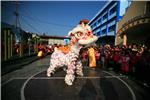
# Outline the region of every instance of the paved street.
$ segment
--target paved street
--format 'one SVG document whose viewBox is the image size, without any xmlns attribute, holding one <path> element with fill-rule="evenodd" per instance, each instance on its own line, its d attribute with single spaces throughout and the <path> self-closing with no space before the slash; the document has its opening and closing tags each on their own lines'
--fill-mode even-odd
<svg viewBox="0 0 150 100">
<path fill-rule="evenodd" d="M 72 2 L 70 1 L 52 1 L 26 2 L 18 0 L 14 1 L 13 0 L 9 1 L 2 0 L 1 13 L 2 11 L 1 20 L 1 61 L 1 99 L 4 100 L 150 100 L 150 33 L 150 1 L 148 0 L 139 1 L 129 0 L 101 0 L 95 1 L 95 0 L 83 2 L 76 0 Z M 82 59 L 83 67 L 83 77 L 82 74 L 81 63 L 78 59 Z M 60 65 L 69 69 L 57 67 Z M 75 73 L 75 78 L 72 74 Z M 50 74 L 55 71 L 53 75 Z M 80 77 L 76 74 L 82 75 Z M 73 79 L 73 86 L 71 82 Z M 49 68 L 50 64 L 52 68 Z"/>
<path fill-rule="evenodd" d="M 84 76 L 82 77 L 77 76 L 72 86 L 67 86 L 64 81 L 65 73 L 62 69 L 58 69 L 52 77 L 47 77 L 46 74 L 46 70 L 49 66 L 49 60 L 50 56 L 48 56 L 43 59 L 41 59 L 30 64 L 22 68 L 15 71 L 2 76 L 2 100 L 150 100 L 150 96 L 148 91 L 146 88 L 142 87 L 131 80 L 124 76 L 118 75 L 116 74 L 112 71 L 106 71 L 99 69 L 91 69 L 87 67 L 84 67 Z"/>
</svg>

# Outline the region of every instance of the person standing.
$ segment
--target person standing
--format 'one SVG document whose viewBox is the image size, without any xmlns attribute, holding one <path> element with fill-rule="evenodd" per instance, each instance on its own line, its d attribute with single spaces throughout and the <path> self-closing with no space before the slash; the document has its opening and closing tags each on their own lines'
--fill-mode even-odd
<svg viewBox="0 0 150 100">
<path fill-rule="evenodd" d="M 121 68 L 121 72 L 127 75 L 129 71 L 129 61 L 130 59 L 127 52 L 126 51 L 122 51 L 122 54 L 120 58 Z"/>
<path fill-rule="evenodd" d="M 83 60 L 81 60 L 83 64 L 83 66 L 86 66 L 87 68 L 88 64 L 88 58 L 87 49 L 82 49 L 81 52 L 81 59 Z"/>
<path fill-rule="evenodd" d="M 92 68 L 96 68 L 96 64 L 95 51 L 93 47 L 89 47 L 88 50 L 89 62 L 89 67 Z"/>
<path fill-rule="evenodd" d="M 101 68 L 104 69 L 105 69 L 105 50 L 104 46 L 101 46 L 100 49 L 100 56 Z"/>
</svg>

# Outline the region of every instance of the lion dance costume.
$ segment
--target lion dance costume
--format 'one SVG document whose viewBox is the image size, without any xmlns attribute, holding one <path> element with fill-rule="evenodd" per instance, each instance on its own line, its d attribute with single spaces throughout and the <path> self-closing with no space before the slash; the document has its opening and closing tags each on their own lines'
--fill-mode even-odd
<svg viewBox="0 0 150 100">
<path fill-rule="evenodd" d="M 51 57 L 50 62 L 50 66 L 47 70 L 47 76 L 51 77 L 50 76 L 53 74 L 54 74 L 55 70 L 61 67 L 67 67 L 66 70 L 65 83 L 68 85 L 72 85 L 75 78 L 75 73 L 80 76 L 83 76 L 82 65 L 80 58 L 79 60 L 79 55 L 80 49 L 84 46 L 90 45 L 91 44 L 95 42 L 98 38 L 92 34 L 91 28 L 87 25 L 88 21 L 89 20 L 84 19 L 80 21 L 79 25 L 76 27 L 71 31 L 68 34 L 71 38 L 69 46 L 60 47 L 56 49 L 55 50 L 52 54 Z"/>
</svg>

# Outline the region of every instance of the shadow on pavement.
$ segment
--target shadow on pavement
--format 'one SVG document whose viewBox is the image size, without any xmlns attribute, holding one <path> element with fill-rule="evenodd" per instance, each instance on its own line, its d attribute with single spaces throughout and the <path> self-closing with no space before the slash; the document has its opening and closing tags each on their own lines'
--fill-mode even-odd
<svg viewBox="0 0 150 100">
<path fill-rule="evenodd" d="M 110 82 L 105 78 L 104 78 L 99 81 L 101 81 L 100 84 L 101 89 L 102 88 L 105 99 L 106 100 L 119 100 L 119 98 L 117 92 L 116 92 L 114 87 L 112 83 L 113 82 Z"/>
<path fill-rule="evenodd" d="M 97 97 L 99 97 L 95 87 L 91 81 L 90 79 L 87 79 L 85 84 L 83 86 L 80 92 L 79 91 L 79 95 L 81 99 L 82 100 L 99 100 L 101 99 Z"/>
</svg>

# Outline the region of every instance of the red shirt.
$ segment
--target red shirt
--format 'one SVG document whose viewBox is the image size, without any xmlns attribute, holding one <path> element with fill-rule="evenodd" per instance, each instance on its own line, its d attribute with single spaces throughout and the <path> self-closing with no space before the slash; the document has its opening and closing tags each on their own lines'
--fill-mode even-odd
<svg viewBox="0 0 150 100">
<path fill-rule="evenodd" d="M 114 54 L 113 59 L 115 62 L 119 62 L 120 58 L 119 54 Z"/>
</svg>

